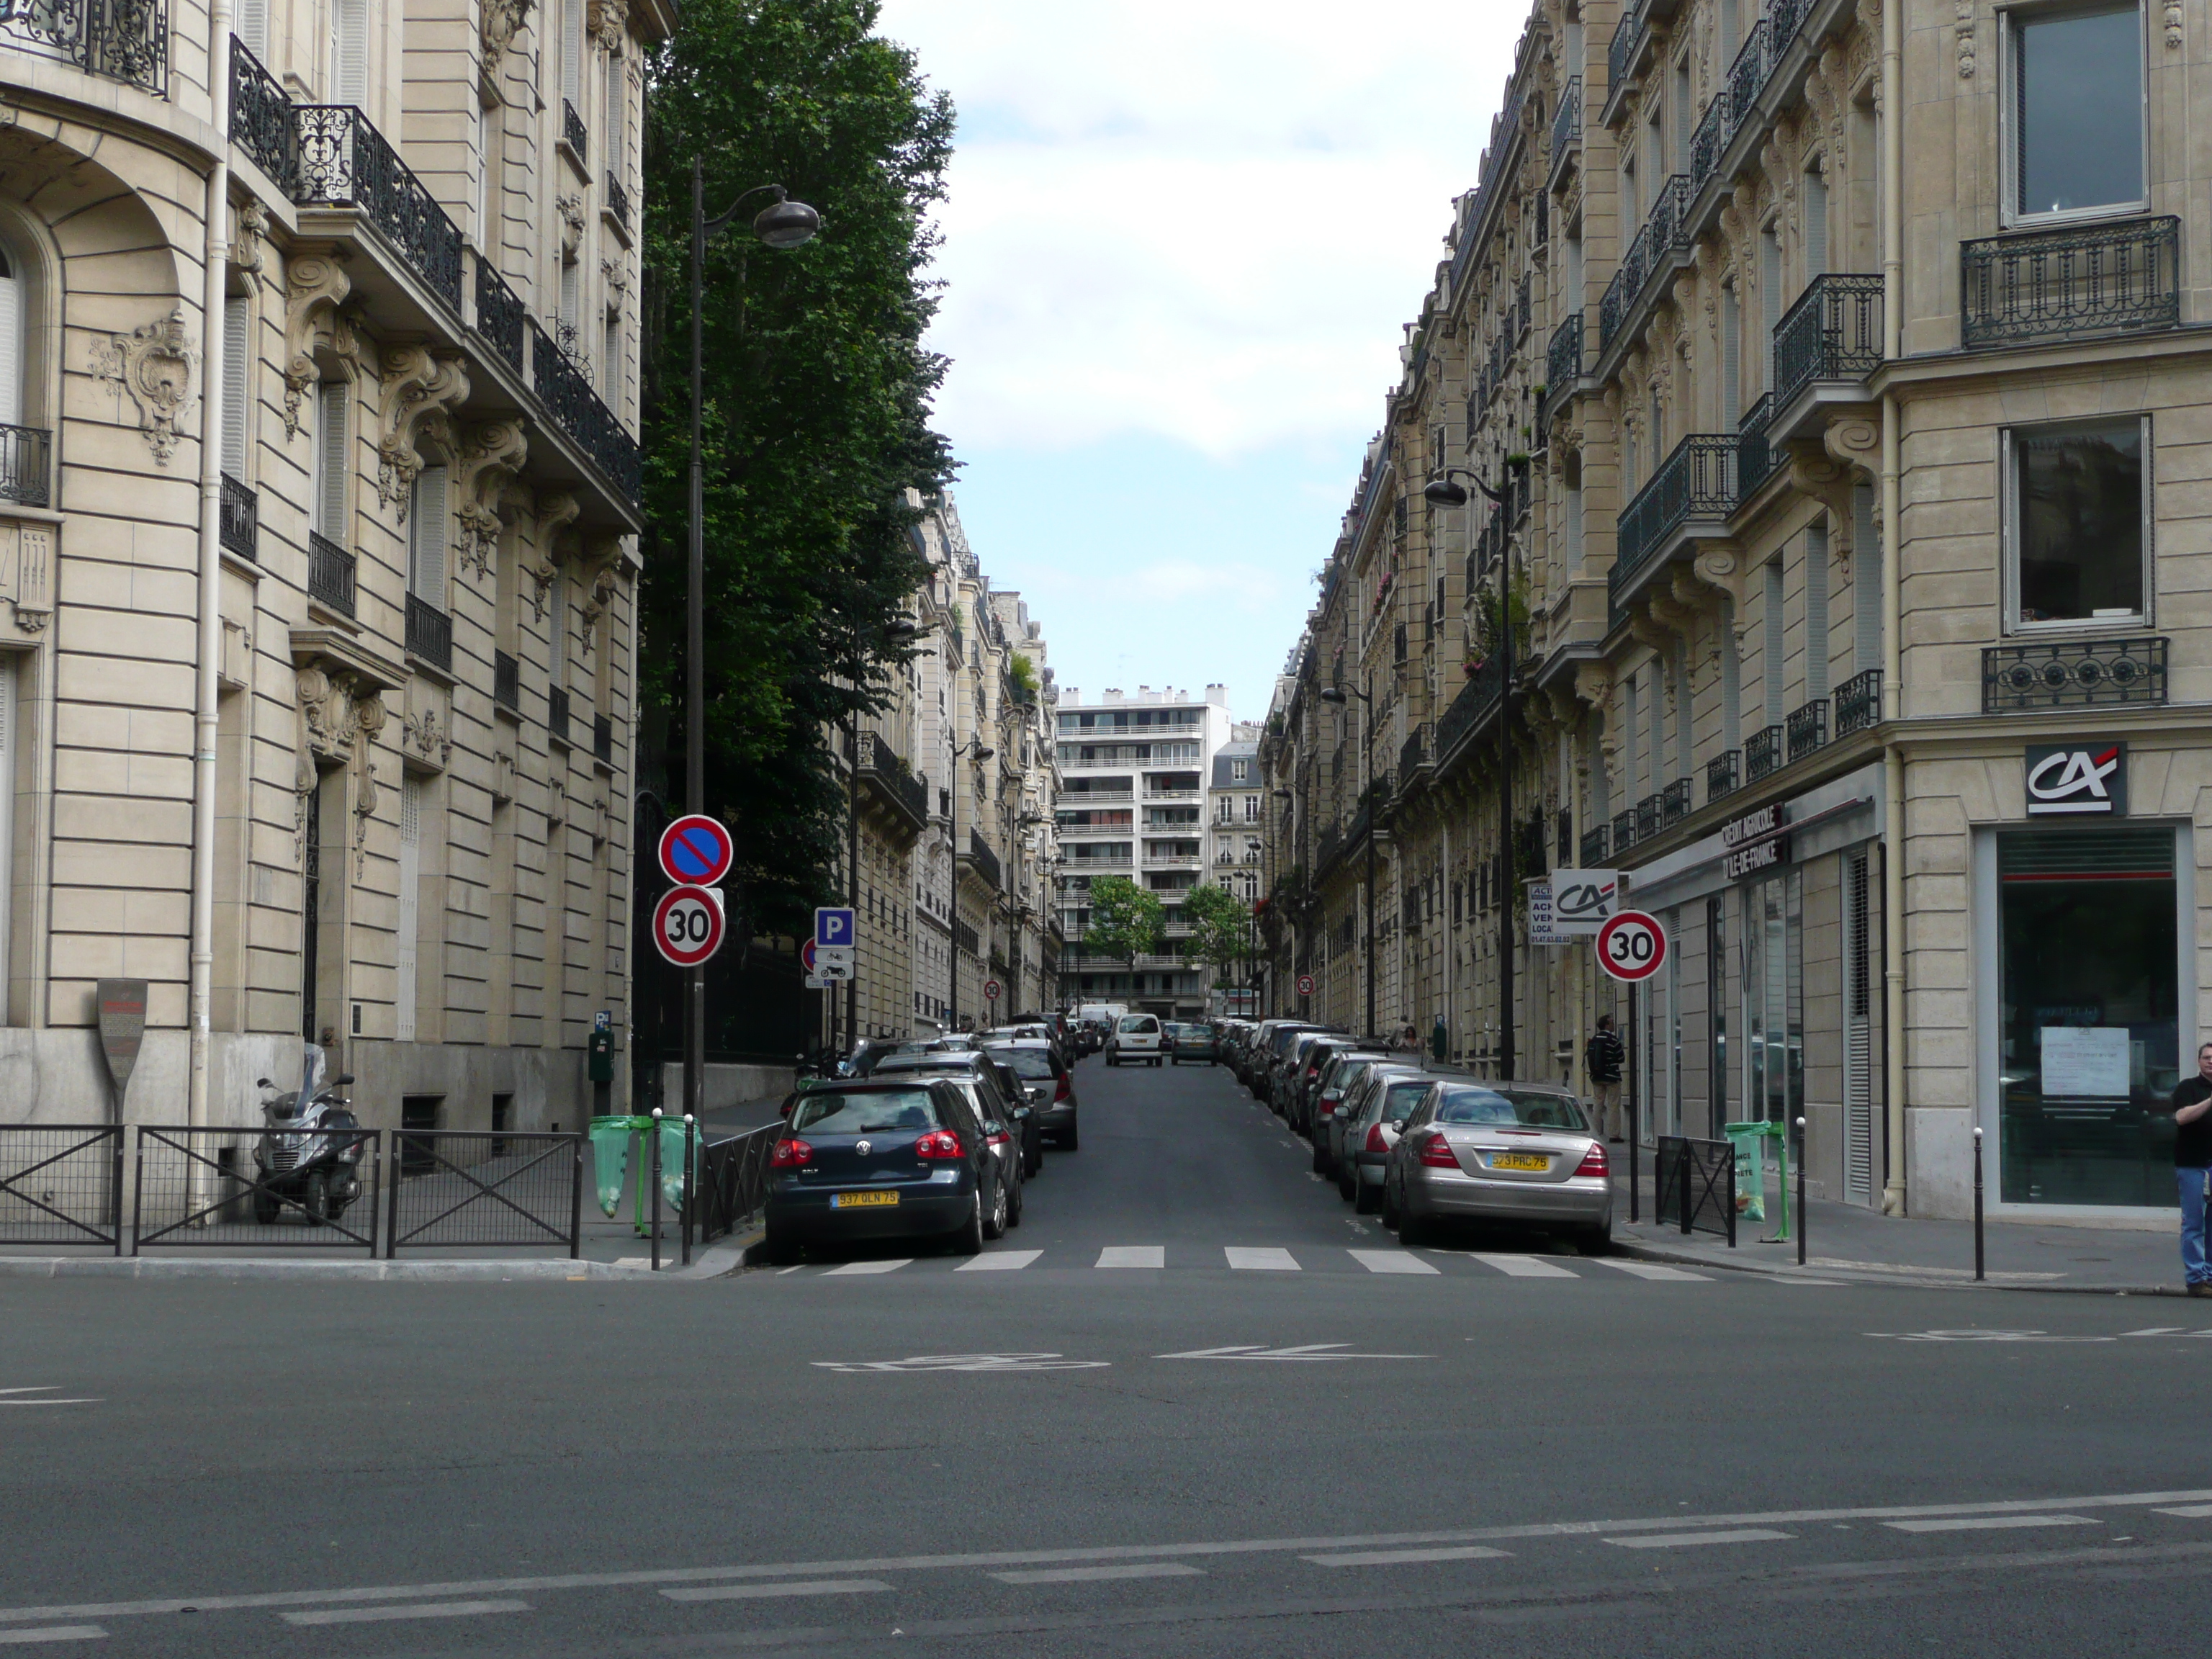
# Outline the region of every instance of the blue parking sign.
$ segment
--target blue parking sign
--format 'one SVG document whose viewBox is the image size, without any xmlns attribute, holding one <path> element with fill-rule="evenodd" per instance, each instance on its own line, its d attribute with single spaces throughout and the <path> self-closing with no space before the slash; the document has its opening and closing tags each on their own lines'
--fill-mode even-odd
<svg viewBox="0 0 2212 1659">
<path fill-rule="evenodd" d="M 850 947 L 855 944 L 855 910 L 851 908 L 821 907 L 816 909 L 814 942 L 817 947 Z"/>
</svg>

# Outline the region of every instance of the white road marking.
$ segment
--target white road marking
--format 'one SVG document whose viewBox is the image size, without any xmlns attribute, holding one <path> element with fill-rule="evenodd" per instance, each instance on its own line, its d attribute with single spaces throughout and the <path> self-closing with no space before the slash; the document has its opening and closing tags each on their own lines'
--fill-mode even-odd
<svg viewBox="0 0 2212 1659">
<path fill-rule="evenodd" d="M 313 1626 L 403 1620 L 459 1618 L 530 1611 L 530 1604 L 518 1599 L 504 1598 L 405 1605 L 336 1608 L 283 1613 L 285 1621 L 295 1626 Z"/>
<path fill-rule="evenodd" d="M 731 1585 L 685 1589 L 664 1589 L 659 1593 L 666 1599 L 681 1602 L 694 1602 L 885 1591 L 894 1588 L 887 1582 L 873 1579 L 805 1580 L 781 1583 Z"/>
<path fill-rule="evenodd" d="M 1620 1547 L 1635 1549 L 1673 1548 L 1792 1540 L 1795 1534 L 1768 1528 L 1748 1528 L 1722 1530 L 1651 1534 L 1631 1537 L 1607 1537 L 1602 1541 Z"/>
<path fill-rule="evenodd" d="M 101 1397 L 81 1397 L 39 1399 L 0 1397 L 0 1407 L 48 1407 L 102 1402 Z M 49 1394 L 60 1385 L 37 1385 L 0 1389 L 0 1396 L 15 1396 Z"/>
<path fill-rule="evenodd" d="M 1347 1567 L 1425 1563 L 1453 1560 L 1510 1559 L 1510 1553 L 1480 1546 L 1455 1547 L 1304 1555 L 1300 1559 L 1315 1565 L 1329 1567 Z"/>
<path fill-rule="evenodd" d="M 1201 1570 L 1176 1562 L 1154 1562 L 1080 1568 L 994 1572 L 988 1576 L 1009 1583 L 1042 1583 L 1193 1576 L 1203 1576 Z"/>
<path fill-rule="evenodd" d="M 1710 1282 L 1710 1275 L 1686 1271 L 1665 1265 L 1620 1258 L 1601 1257 L 1595 1259 L 1620 1272 L 1647 1280 L 1681 1282 Z"/>
<path fill-rule="evenodd" d="M 1301 1267 L 1287 1249 L 1278 1248 L 1224 1246 L 1224 1256 L 1231 1269 L 1298 1272 Z"/>
<path fill-rule="evenodd" d="M 2212 1504 L 2158 1508 L 2154 1512 L 2183 1518 L 2199 1519 L 2212 1518 Z"/>
<path fill-rule="evenodd" d="M 1115 1246 L 1102 1248 L 1094 1267 L 1102 1269 L 1146 1268 L 1164 1268 L 1164 1246 Z"/>
<path fill-rule="evenodd" d="M 1564 1267 L 1535 1256 L 1499 1254 L 1471 1253 L 1474 1258 L 1507 1275 L 1515 1277 L 1574 1279 L 1581 1276 Z"/>
<path fill-rule="evenodd" d="M 890 1273 L 911 1265 L 912 1259 L 892 1259 L 894 1260 L 851 1261 L 827 1270 L 823 1276 L 877 1274 Z"/>
<path fill-rule="evenodd" d="M 2152 1337 L 2170 1334 L 2184 1334 L 2189 1328 L 2149 1328 L 2119 1334 L 2124 1337 Z"/>
<path fill-rule="evenodd" d="M 1434 1355 L 1401 1353 L 1376 1353 L 1340 1352 L 1349 1346 L 1340 1342 L 1270 1348 L 1256 1345 L 1240 1345 L 1152 1356 L 1159 1359 L 1200 1359 L 1257 1360 L 1276 1362 L 1312 1362 L 1364 1359 L 1404 1360 L 1433 1358 Z"/>
<path fill-rule="evenodd" d="M 0 1644 L 27 1644 L 65 1641 L 104 1638 L 108 1633 L 99 1625 L 70 1625 L 45 1626 L 0 1632 Z"/>
<path fill-rule="evenodd" d="M 878 1373 L 1050 1371 L 1109 1368 L 1110 1362 L 1066 1358 L 1053 1352 L 991 1352 L 915 1356 L 900 1359 L 868 1362 L 812 1362 L 815 1367 L 847 1374 Z"/>
<path fill-rule="evenodd" d="M 1889 1521 L 1882 1523 L 1890 1528 L 1914 1534 L 2008 1529 L 2098 1524 L 2094 1518 L 2069 1514 L 2014 1514 L 2000 1516 Z"/>
<path fill-rule="evenodd" d="M 957 1267 L 955 1272 L 1018 1270 L 1026 1267 L 1041 1257 L 1042 1250 L 1012 1250 L 989 1253 L 973 1258 Z"/>
<path fill-rule="evenodd" d="M 1347 1253 L 1370 1273 L 1435 1275 L 1440 1271 L 1407 1250 L 1378 1250 L 1353 1249 Z"/>
</svg>

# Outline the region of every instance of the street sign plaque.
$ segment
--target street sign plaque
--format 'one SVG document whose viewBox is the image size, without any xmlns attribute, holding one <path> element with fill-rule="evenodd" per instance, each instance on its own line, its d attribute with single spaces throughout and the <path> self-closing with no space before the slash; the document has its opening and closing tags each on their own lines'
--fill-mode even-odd
<svg viewBox="0 0 2212 1659">
<path fill-rule="evenodd" d="M 856 943 L 855 910 L 850 907 L 818 907 L 815 913 L 814 942 L 817 947 L 834 946 L 850 947 Z"/>
<path fill-rule="evenodd" d="M 722 910 L 709 889 L 681 884 L 665 893 L 656 905 L 653 919 L 654 940 L 663 957 L 675 966 L 687 968 L 696 967 L 717 954 L 723 942 L 725 927 Z"/>
<path fill-rule="evenodd" d="M 1623 891 L 1617 870 L 1559 870 L 1550 875 L 1553 908 L 1553 928 L 1555 933 L 1572 936 L 1594 936 L 1619 908 Z"/>
<path fill-rule="evenodd" d="M 1000 982 L 994 979 L 986 981 L 983 988 L 983 993 L 987 1000 L 994 1003 L 1000 999 L 1002 990 Z"/>
<path fill-rule="evenodd" d="M 1297 994 L 1302 997 L 1311 997 L 1316 988 L 1315 978 L 1310 974 L 1297 975 L 1296 982 Z"/>
<path fill-rule="evenodd" d="M 1663 925 L 1655 917 L 1642 912 L 1631 910 L 1616 913 L 1597 934 L 1597 953 L 1601 968 L 1612 978 L 1632 983 L 1650 979 L 1667 960 L 1668 941 Z"/>
<path fill-rule="evenodd" d="M 704 887 L 716 886 L 729 872 L 735 851 L 730 831 L 720 821 L 703 815 L 690 815 L 673 820 L 662 833 L 659 844 L 659 860 L 664 874 L 672 884 Z"/>
</svg>

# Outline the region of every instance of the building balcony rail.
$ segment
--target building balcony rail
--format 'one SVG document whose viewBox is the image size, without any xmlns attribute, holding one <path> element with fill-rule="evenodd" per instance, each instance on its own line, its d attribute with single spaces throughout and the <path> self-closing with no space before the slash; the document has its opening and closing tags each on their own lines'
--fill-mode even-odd
<svg viewBox="0 0 2212 1659">
<path fill-rule="evenodd" d="M 1196 852 L 1164 854 L 1148 851 L 1143 854 L 1143 862 L 1148 866 L 1195 866 L 1202 862 L 1202 855 Z"/>
<path fill-rule="evenodd" d="M 1661 828 L 1670 827 L 1687 817 L 1692 810 L 1692 786 L 1691 778 L 1685 777 L 1674 780 L 1659 793 Z"/>
<path fill-rule="evenodd" d="M 1816 751 L 1828 742 L 1829 700 L 1820 697 L 1808 702 L 1789 714 L 1786 722 L 1787 758 L 1793 763 Z"/>
<path fill-rule="evenodd" d="M 1770 21 L 1763 16 L 1753 25 L 1730 65 L 1723 83 L 1720 98 L 1725 101 L 1728 141 L 1732 143 L 1753 111 L 1771 67 L 1767 46 L 1770 30 Z"/>
<path fill-rule="evenodd" d="M 297 135 L 290 98 L 253 54 L 234 34 L 229 43 L 229 137 L 270 179 L 289 191 L 296 171 Z"/>
<path fill-rule="evenodd" d="M 220 475 L 219 538 L 221 547 L 244 559 L 258 562 L 258 492 L 224 472 Z"/>
<path fill-rule="evenodd" d="M 1614 815 L 1610 823 L 1609 830 L 1612 852 L 1616 856 L 1632 848 L 1637 842 L 1637 813 L 1632 807 Z"/>
<path fill-rule="evenodd" d="M 1608 43 L 1607 59 L 1609 95 L 1624 83 L 1638 48 L 1647 29 L 1649 5 L 1641 1 L 1623 13 Z"/>
<path fill-rule="evenodd" d="M 1498 702 L 1504 688 L 1503 658 L 1495 655 L 1483 661 L 1436 724 L 1436 756 L 1439 765 L 1451 755 Z"/>
<path fill-rule="evenodd" d="M 567 746 L 572 743 L 571 695 L 565 688 L 553 687 L 548 690 L 547 726 L 549 738 Z"/>
<path fill-rule="evenodd" d="M 1065 861 L 1069 867 L 1129 869 L 1133 861 L 1132 855 L 1127 851 L 1100 854 L 1085 853 L 1080 849 L 1069 849 Z"/>
<path fill-rule="evenodd" d="M 628 192 L 613 171 L 605 172 L 603 181 L 603 210 L 623 232 L 628 233 L 632 224 L 631 207 Z"/>
<path fill-rule="evenodd" d="M 1727 120 L 1728 100 L 1724 94 L 1711 98 L 1691 137 L 1687 161 L 1690 197 L 1695 198 L 1715 173 L 1729 139 L 1734 134 Z"/>
<path fill-rule="evenodd" d="M 593 755 L 597 761 L 611 766 L 613 759 L 613 724 L 611 717 L 604 714 L 594 716 L 592 744 Z"/>
<path fill-rule="evenodd" d="M 520 681 L 519 661 L 514 656 L 501 651 L 495 651 L 494 662 L 493 699 L 494 706 L 520 714 Z"/>
<path fill-rule="evenodd" d="M 343 616 L 350 618 L 356 615 L 356 556 L 313 530 L 309 533 L 308 591 L 310 598 Z"/>
<path fill-rule="evenodd" d="M 970 828 L 969 850 L 964 855 L 976 872 L 995 890 L 1003 890 L 1003 872 L 1000 858 L 975 830 Z"/>
<path fill-rule="evenodd" d="M 1550 133 L 1550 163 L 1554 179 L 1565 159 L 1581 141 L 1583 128 L 1583 80 L 1579 75 L 1570 77 L 1562 90 L 1553 116 Z"/>
<path fill-rule="evenodd" d="M 1882 362 L 1883 340 L 1882 278 L 1878 275 L 1826 273 L 1814 278 L 1774 330 L 1775 406 L 1786 407 L 1805 387 L 1820 381 L 1863 382 Z"/>
<path fill-rule="evenodd" d="M 1616 610 L 1630 579 L 1686 524 L 1693 520 L 1725 520 L 1739 501 L 1739 458 L 1742 443 L 1737 434 L 1693 434 L 1684 438 L 1617 518 L 1617 554 L 1609 579 L 1610 596 Z"/>
<path fill-rule="evenodd" d="M 587 380 L 534 319 L 529 319 L 531 385 L 556 423 L 578 444 L 632 503 L 638 500 L 641 484 L 641 461 L 637 443 L 594 391 Z"/>
<path fill-rule="evenodd" d="M 1428 741 L 1431 729 L 1427 722 L 1422 722 L 1409 734 L 1401 747 L 1398 769 L 1401 775 L 1408 775 L 1434 760 Z"/>
<path fill-rule="evenodd" d="M 14 50 L 74 65 L 79 70 L 162 95 L 167 93 L 170 27 L 167 6 L 160 0 L 10 0 L 0 8 L 0 34 Z"/>
<path fill-rule="evenodd" d="M 1646 220 L 1624 252 L 1619 266 L 1602 296 L 1600 307 L 1599 348 L 1601 353 L 1610 344 L 1648 283 L 1670 254 L 1681 246 L 1691 195 L 1687 176 L 1675 173 L 1660 185 Z"/>
<path fill-rule="evenodd" d="M 859 760 L 861 776 L 872 784 L 896 811 L 900 811 L 917 831 L 926 828 L 929 819 L 929 790 L 927 781 L 912 772 L 901 756 L 878 733 L 861 733 Z"/>
<path fill-rule="evenodd" d="M 580 165 L 588 164 L 588 131 L 581 117 L 572 103 L 564 98 L 562 103 L 562 141 L 575 156 Z"/>
<path fill-rule="evenodd" d="M 1662 826 L 1663 797 L 1655 793 L 1638 802 L 1632 811 L 1634 837 L 1638 843 L 1656 836 Z"/>
<path fill-rule="evenodd" d="M 1741 416 L 1737 426 L 1738 465 L 1735 506 L 1740 507 L 1751 499 L 1774 472 L 1784 458 L 1784 450 L 1769 437 L 1775 400 L 1771 394 L 1763 394 Z"/>
<path fill-rule="evenodd" d="M 2090 707 L 2163 705 L 2168 700 L 2168 640 L 2161 635 L 2041 641 L 1987 647 L 1983 652 L 1983 710 L 1986 713 Z"/>
<path fill-rule="evenodd" d="M 295 172 L 288 183 L 297 206 L 355 208 L 389 241 L 411 270 L 458 314 L 461 302 L 462 238 L 457 226 L 362 111 L 350 106 L 300 106 L 294 112 L 296 133 Z"/>
<path fill-rule="evenodd" d="M 1853 677 L 1837 690 L 1832 697 L 1834 735 L 1839 738 L 1876 726 L 1881 719 L 1882 672 L 1879 669 L 1869 669 Z"/>
<path fill-rule="evenodd" d="M 46 508 L 51 505 L 51 433 L 46 429 L 0 423 L 0 501 Z"/>
<path fill-rule="evenodd" d="M 477 331 L 518 375 L 525 373 L 526 309 L 511 288 L 492 266 L 480 258 L 476 264 Z"/>
<path fill-rule="evenodd" d="M 427 663 L 443 672 L 451 673 L 453 655 L 452 622 L 450 617 L 413 593 L 409 593 L 405 604 L 405 647 L 408 654 Z"/>
<path fill-rule="evenodd" d="M 1582 374 L 1583 358 L 1583 316 L 1579 308 L 1567 316 L 1553 331 L 1547 348 L 1545 407 L 1548 409 L 1571 392 Z"/>
<path fill-rule="evenodd" d="M 1776 725 L 1765 727 L 1748 738 L 1744 745 L 1744 773 L 1746 784 L 1756 783 L 1778 769 L 1783 763 L 1784 726 Z"/>
<path fill-rule="evenodd" d="M 1580 838 L 1577 849 L 1579 865 L 1584 868 L 1601 868 L 1608 857 L 1610 837 L 1607 825 L 1600 825 L 1585 832 Z"/>
<path fill-rule="evenodd" d="M 1202 793 L 1195 788 L 1158 788 L 1148 787 L 1144 793 L 1147 801 L 1164 800 L 1197 800 Z"/>
<path fill-rule="evenodd" d="M 1962 343 L 1966 349 L 2172 328 L 2179 325 L 2179 220 L 2168 216 L 2055 231 L 2027 233 L 1967 241 L 1961 245 Z"/>
<path fill-rule="evenodd" d="M 1709 759 L 1705 769 L 1706 802 L 1710 805 L 1732 793 L 1739 787 L 1741 750 L 1731 750 Z"/>
</svg>

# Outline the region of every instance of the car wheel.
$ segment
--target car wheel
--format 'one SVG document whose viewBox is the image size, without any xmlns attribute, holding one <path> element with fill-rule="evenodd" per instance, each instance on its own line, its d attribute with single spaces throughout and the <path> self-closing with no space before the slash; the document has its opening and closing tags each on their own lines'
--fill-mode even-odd
<svg viewBox="0 0 2212 1659">
<path fill-rule="evenodd" d="M 1354 1183 L 1357 1191 L 1352 1195 L 1356 1214 L 1373 1214 L 1381 1207 L 1382 1200 L 1382 1189 L 1363 1182 L 1358 1182 L 1355 1177 Z"/>
<path fill-rule="evenodd" d="M 1325 1143 L 1316 1139 L 1313 1146 L 1311 1168 L 1314 1173 L 1322 1175 L 1329 1174 L 1329 1161 Z"/>
<path fill-rule="evenodd" d="M 1063 1151 L 1073 1152 L 1079 1149 L 1079 1130 L 1073 1127 L 1060 1133 L 1057 1143 Z"/>
<path fill-rule="evenodd" d="M 769 1230 L 765 1241 L 765 1255 L 769 1264 L 781 1268 L 798 1265 L 801 1258 L 801 1247 L 797 1241 L 776 1231 Z"/>
<path fill-rule="evenodd" d="M 1361 1188 L 1355 1172 L 1340 1165 L 1338 1171 L 1338 1188 L 1340 1198 L 1348 1202 L 1355 1202 L 1359 1195 Z"/>
<path fill-rule="evenodd" d="M 981 1251 L 985 1236 L 982 1194 L 979 1190 L 971 1195 L 970 1211 L 966 1222 L 950 1235 L 948 1243 L 952 1254 L 974 1256 Z"/>
<path fill-rule="evenodd" d="M 1007 1212 L 1006 1222 L 1007 1228 L 1018 1227 L 1021 1224 L 1025 1200 L 1025 1182 L 1018 1182 L 1011 1206 Z"/>
<path fill-rule="evenodd" d="M 1386 1177 L 1379 1198 L 1380 1218 L 1384 1228 L 1396 1230 L 1401 1225 L 1402 1218 L 1395 1200 L 1392 1188 Z"/>
<path fill-rule="evenodd" d="M 990 1210 L 981 1224 L 981 1237 L 994 1240 L 1004 1237 L 1010 1222 L 1010 1202 L 1004 1180 L 994 1182 L 994 1197 Z"/>
</svg>

